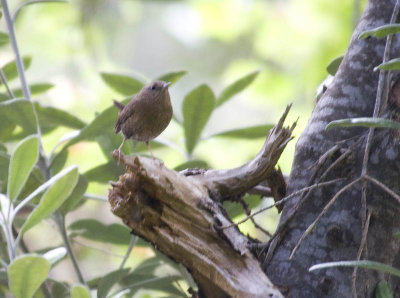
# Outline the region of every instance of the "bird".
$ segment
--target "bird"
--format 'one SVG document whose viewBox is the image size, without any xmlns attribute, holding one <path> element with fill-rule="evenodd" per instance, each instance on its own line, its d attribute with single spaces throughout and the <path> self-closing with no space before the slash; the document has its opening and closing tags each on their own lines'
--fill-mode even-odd
<svg viewBox="0 0 400 298">
<path fill-rule="evenodd" d="M 122 147 L 128 138 L 129 139 L 145 142 L 154 160 L 155 158 L 150 146 L 149 142 L 161 134 L 166 129 L 170 122 L 173 112 L 168 87 L 172 83 L 161 81 L 154 81 L 144 86 L 140 91 L 126 106 L 122 103 L 114 99 L 113 100 L 114 105 L 120 110 L 115 127 L 115 134 L 122 132 L 123 140 L 118 149 L 118 162 L 119 164 Z"/>
</svg>

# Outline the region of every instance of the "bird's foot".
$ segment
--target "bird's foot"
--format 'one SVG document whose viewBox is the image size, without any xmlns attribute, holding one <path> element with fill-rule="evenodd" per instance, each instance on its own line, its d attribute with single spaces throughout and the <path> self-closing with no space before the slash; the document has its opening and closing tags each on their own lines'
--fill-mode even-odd
<svg viewBox="0 0 400 298">
<path fill-rule="evenodd" d="M 156 159 L 154 155 L 150 146 L 149 142 L 145 142 L 147 147 L 148 147 L 148 149 L 150 152 L 153 160 L 157 160 Z"/>
<path fill-rule="evenodd" d="M 120 165 L 121 149 L 120 147 L 118 150 L 118 158 L 117 165 Z"/>
</svg>

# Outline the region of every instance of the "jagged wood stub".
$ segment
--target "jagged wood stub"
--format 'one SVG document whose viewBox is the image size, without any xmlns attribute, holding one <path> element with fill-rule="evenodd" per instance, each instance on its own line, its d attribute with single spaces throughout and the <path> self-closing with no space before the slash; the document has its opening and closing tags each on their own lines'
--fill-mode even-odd
<svg viewBox="0 0 400 298">
<path fill-rule="evenodd" d="M 112 212 L 121 218 L 126 225 L 136 234 L 153 244 L 156 248 L 175 261 L 184 265 L 192 275 L 199 287 L 200 297 L 283 297 L 263 272 L 257 260 L 247 248 L 251 240 L 244 236 L 237 228 L 219 229 L 220 226 L 225 226 L 231 223 L 219 200 L 246 192 L 267 178 L 273 171 L 276 163 L 286 144 L 290 141 L 293 128 L 284 128 L 283 124 L 290 107 L 288 107 L 276 127 L 271 131 L 261 151 L 252 161 L 241 167 L 232 170 L 200 172 L 196 175 L 188 177 L 165 167 L 161 162 L 143 157 L 133 157 L 121 156 L 121 162 L 125 164 L 127 170 L 113 186 L 109 193 L 109 200 Z M 113 157 L 118 159 L 118 153 L 114 150 Z"/>
</svg>

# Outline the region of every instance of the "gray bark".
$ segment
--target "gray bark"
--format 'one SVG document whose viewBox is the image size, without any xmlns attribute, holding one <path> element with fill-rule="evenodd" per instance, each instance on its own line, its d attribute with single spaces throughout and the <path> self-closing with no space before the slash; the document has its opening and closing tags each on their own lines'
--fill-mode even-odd
<svg viewBox="0 0 400 298">
<path fill-rule="evenodd" d="M 343 61 L 332 83 L 317 104 L 306 128 L 297 143 L 294 162 L 288 185 L 288 193 L 293 192 L 316 182 L 318 177 L 345 151 L 350 150 L 349 157 L 332 169 L 324 180 L 339 178 L 345 178 L 345 180 L 333 186 L 313 191 L 295 213 L 288 225 L 271 243 L 268 254 L 265 255 L 264 269 L 271 280 L 287 297 L 351 297 L 351 277 L 354 269 L 347 267 L 339 267 L 309 272 L 309 266 L 325 262 L 356 259 L 362 236 L 362 214 L 361 183 L 357 183 L 342 194 L 318 223 L 313 232 L 305 238 L 290 261 L 289 256 L 301 236 L 307 228 L 318 216 L 326 204 L 343 186 L 360 177 L 368 129 L 364 128 L 336 128 L 326 131 L 325 126 L 333 120 L 357 117 L 372 117 L 376 97 L 379 72 L 374 72 L 373 68 L 381 63 L 386 40 L 373 38 L 358 40 L 359 33 L 389 23 L 395 2 L 390 0 L 370 0 L 354 33 Z M 375 185 L 367 183 L 367 209 L 371 214 L 366 247 L 361 258 L 385 263 L 396 267 L 400 266 L 399 250 L 400 242 L 393 234 L 400 225 L 400 207 L 397 201 Z M 373 138 L 368 166 L 368 174 L 383 183 L 395 192 L 400 194 L 400 181 L 399 134 L 393 130 L 385 129 L 377 129 Z M 377 284 L 384 279 L 391 283 L 395 293 L 400 293 L 400 281 L 390 276 L 373 270 L 359 269 L 356 281 L 358 297 L 372 297 Z M 400 101 L 392 91 L 389 105 L 384 107 L 385 115 L 398 120 Z M 332 155 L 322 166 L 315 179 L 311 179 L 317 168 L 316 164 L 320 157 L 335 145 L 339 145 L 339 151 Z M 280 225 L 291 215 L 301 196 L 299 196 L 285 205 L 281 218 Z M 392 48 L 392 57 L 400 57 L 400 38 L 394 36 Z M 391 86 L 396 83 L 393 78 Z"/>
</svg>

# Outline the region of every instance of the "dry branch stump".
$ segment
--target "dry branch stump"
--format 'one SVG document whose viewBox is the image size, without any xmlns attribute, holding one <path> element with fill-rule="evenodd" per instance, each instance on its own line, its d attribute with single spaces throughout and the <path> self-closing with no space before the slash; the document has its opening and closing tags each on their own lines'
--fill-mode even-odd
<svg viewBox="0 0 400 298">
<path fill-rule="evenodd" d="M 124 224 L 130 227 L 134 233 L 151 243 L 160 251 L 175 261 L 184 265 L 192 275 L 198 286 L 200 297 L 283 297 L 270 281 L 262 270 L 258 261 L 248 247 L 252 240 L 243 235 L 235 226 L 222 230 L 218 227 L 229 225 L 231 221 L 224 210 L 221 203 L 233 196 L 242 195 L 264 181 L 274 173 L 276 164 L 287 143 L 292 139 L 291 135 L 295 125 L 290 128 L 284 128 L 283 123 L 290 108 L 288 107 L 277 125 L 271 130 L 263 147 L 259 153 L 253 160 L 238 168 L 226 170 L 212 170 L 200 172 L 196 175 L 187 176 L 167 168 L 160 161 L 142 157 L 121 155 L 121 160 L 126 166 L 126 173 L 120 177 L 118 182 L 111 182 L 112 188 L 108 194 L 112 212 L 123 220 Z M 118 153 L 114 150 L 113 157 L 118 159 Z"/>
</svg>

